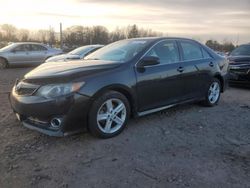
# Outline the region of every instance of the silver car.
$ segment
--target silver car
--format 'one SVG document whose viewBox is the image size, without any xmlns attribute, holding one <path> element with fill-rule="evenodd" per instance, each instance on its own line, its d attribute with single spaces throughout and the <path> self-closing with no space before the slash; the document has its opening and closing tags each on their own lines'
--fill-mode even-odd
<svg viewBox="0 0 250 188">
<path fill-rule="evenodd" d="M 105 45 L 94 44 L 96 45 L 88 45 L 77 48 L 75 50 L 68 52 L 70 53 L 54 56 L 52 57 L 47 59 L 46 62 L 53 62 L 64 61 L 75 60 L 82 59 L 86 56 L 95 51 L 103 47 Z"/>
<path fill-rule="evenodd" d="M 43 44 L 37 43 L 23 42 L 21 43 L 13 43 L 1 49 L 0 50 L 0 69 L 3 69 L 12 66 L 19 65 L 17 66 L 26 65 L 38 65 L 44 62 L 48 58 L 62 53 L 62 50 L 58 49 L 55 49 Z"/>
</svg>

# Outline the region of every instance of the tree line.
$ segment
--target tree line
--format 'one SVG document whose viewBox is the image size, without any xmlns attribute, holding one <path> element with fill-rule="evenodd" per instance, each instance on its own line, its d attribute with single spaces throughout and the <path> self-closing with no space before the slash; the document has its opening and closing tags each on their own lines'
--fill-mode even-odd
<svg viewBox="0 0 250 188">
<path fill-rule="evenodd" d="M 205 44 L 212 49 L 216 51 L 223 52 L 230 52 L 236 48 L 238 46 L 236 46 L 231 42 L 225 41 L 222 43 L 217 42 L 219 41 L 213 40 L 208 40 Z"/>
<path fill-rule="evenodd" d="M 85 45 L 94 44 L 107 44 L 116 41 L 128 38 L 145 37 L 163 36 L 163 33 L 155 31 L 149 29 L 139 28 L 136 24 L 125 27 L 118 27 L 114 30 L 110 32 L 106 27 L 102 26 L 95 26 L 89 27 L 77 25 L 69 27 L 63 30 L 63 41 L 64 47 L 70 49 Z M 0 25 L 0 48 L 6 45 L 10 42 L 24 42 L 28 41 L 39 42 L 53 46 L 60 47 L 60 40 L 59 38 L 60 34 L 55 32 L 53 28 L 46 29 L 42 29 L 34 31 L 29 30 L 25 29 L 19 29 L 12 25 L 8 24 Z M 236 46 L 231 42 L 226 42 L 220 43 L 215 40 L 208 40 L 205 44 L 214 50 L 218 51 L 229 52 L 233 50 Z"/>
<path fill-rule="evenodd" d="M 67 28 L 63 30 L 63 45 L 70 47 L 74 47 L 91 44 L 107 44 L 116 41 L 128 38 L 145 37 L 162 36 L 163 33 L 155 31 L 148 29 L 140 28 L 136 25 L 130 25 L 126 27 L 118 27 L 113 31 L 110 32 L 106 27 L 102 26 L 97 26 L 87 27 L 76 25 Z M 0 25 L 0 40 L 3 46 L 7 44 L 5 43 L 12 42 L 24 42 L 28 41 L 39 42 L 55 46 L 59 46 L 60 42 L 59 33 L 56 33 L 52 27 L 46 30 L 44 29 L 33 31 L 25 29 L 18 29 L 14 26 L 9 24 Z"/>
</svg>

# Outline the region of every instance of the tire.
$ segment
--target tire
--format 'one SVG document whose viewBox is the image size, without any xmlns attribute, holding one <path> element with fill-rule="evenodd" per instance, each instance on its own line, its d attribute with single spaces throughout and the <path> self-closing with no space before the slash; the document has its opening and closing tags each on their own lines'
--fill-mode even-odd
<svg viewBox="0 0 250 188">
<path fill-rule="evenodd" d="M 4 69 L 8 67 L 8 65 L 5 59 L 1 58 L 0 59 L 0 69 Z"/>
<path fill-rule="evenodd" d="M 221 93 L 221 83 L 217 78 L 213 78 L 213 79 L 209 85 L 209 86 L 206 93 L 204 104 L 209 107 L 211 107 L 217 105 L 219 101 Z"/>
<path fill-rule="evenodd" d="M 130 116 L 130 105 L 127 98 L 122 94 L 118 92 L 114 91 L 109 91 L 107 92 L 106 92 L 94 101 L 90 109 L 89 116 L 88 126 L 90 133 L 94 136 L 101 138 L 110 138 L 115 136 L 121 133 L 125 127 Z"/>
</svg>

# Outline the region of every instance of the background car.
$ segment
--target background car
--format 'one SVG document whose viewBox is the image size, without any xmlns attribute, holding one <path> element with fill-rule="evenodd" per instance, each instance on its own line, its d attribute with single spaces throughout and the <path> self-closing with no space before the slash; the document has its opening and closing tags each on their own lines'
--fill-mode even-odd
<svg viewBox="0 0 250 188">
<path fill-rule="evenodd" d="M 229 65 L 230 71 L 230 80 L 229 80 L 231 84 L 242 84 L 248 86 L 250 85 L 250 44 L 245 44 L 240 46 L 231 52 L 228 58 L 230 63 Z"/>
<path fill-rule="evenodd" d="M 228 55 L 224 52 L 218 51 L 215 51 L 216 53 L 224 57 L 226 57 Z"/>
<path fill-rule="evenodd" d="M 12 66 L 19 65 L 17 66 L 26 65 L 38 65 L 42 63 L 48 58 L 52 56 L 57 55 L 62 53 L 62 50 L 58 49 L 52 48 L 46 45 L 38 43 L 25 42 L 23 43 L 13 43 L 1 49 L 0 50 L 0 69 L 3 69 Z"/>
<path fill-rule="evenodd" d="M 78 48 L 66 54 L 59 55 L 55 56 L 52 57 L 47 59 L 46 62 L 54 62 L 63 61 L 76 60 L 83 59 L 84 57 L 97 50 L 104 46 L 105 45 L 87 45 Z"/>
<path fill-rule="evenodd" d="M 207 47 L 195 41 L 189 39 L 175 38 L 139 38 L 119 41 L 108 45 L 87 56 L 84 60 L 58 63 L 46 63 L 41 65 L 32 71 L 25 75 L 25 77 L 15 85 L 10 96 L 11 105 L 19 120 L 27 127 L 49 135 L 58 136 L 63 136 L 77 132 L 87 127 L 93 135 L 104 138 L 108 138 L 119 134 L 124 128 L 128 120 L 132 116 L 140 116 L 169 108 L 173 106 L 187 102 L 196 101 L 203 101 L 206 106 L 213 106 L 217 104 L 220 98 L 220 94 L 225 90 L 228 66 L 228 62 L 224 57 L 220 56 Z"/>
</svg>

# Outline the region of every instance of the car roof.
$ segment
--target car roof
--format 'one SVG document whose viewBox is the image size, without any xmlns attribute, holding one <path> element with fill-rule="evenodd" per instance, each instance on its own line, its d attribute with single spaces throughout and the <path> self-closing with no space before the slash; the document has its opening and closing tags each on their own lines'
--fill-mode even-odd
<svg viewBox="0 0 250 188">
<path fill-rule="evenodd" d="M 194 40 L 189 38 L 179 37 L 140 37 L 142 38 L 138 38 L 124 39 L 127 40 L 153 40 L 151 41 L 156 40 L 156 41 L 159 40 L 169 39 L 176 40 L 185 40 L 196 41 Z"/>
<path fill-rule="evenodd" d="M 95 47 L 103 47 L 105 45 L 98 44 L 94 44 L 92 45 L 86 45 L 84 46 Z M 82 47 L 84 47 L 83 45 Z"/>
<path fill-rule="evenodd" d="M 24 44 L 35 44 L 44 46 L 48 46 L 46 44 L 35 42 L 14 42 L 10 44 L 19 44 L 17 45 Z"/>
<path fill-rule="evenodd" d="M 250 43 L 246 43 L 248 44 L 242 44 L 238 46 L 250 46 Z"/>
</svg>

